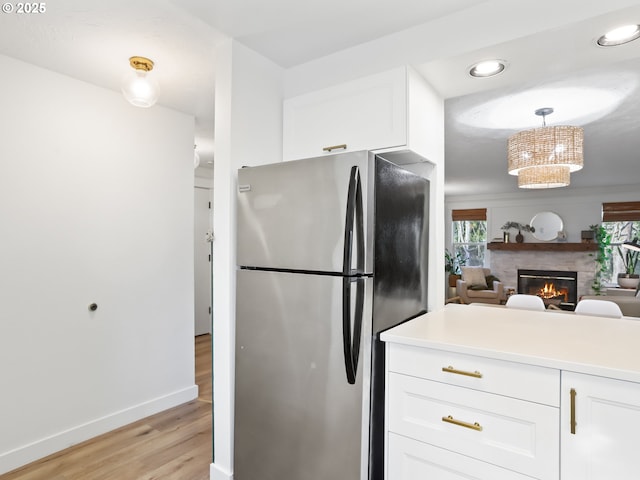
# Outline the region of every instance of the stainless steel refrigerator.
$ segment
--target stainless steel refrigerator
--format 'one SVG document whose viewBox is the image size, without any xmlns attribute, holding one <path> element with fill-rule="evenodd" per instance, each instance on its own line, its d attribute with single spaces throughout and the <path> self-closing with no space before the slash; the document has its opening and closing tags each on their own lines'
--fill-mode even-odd
<svg viewBox="0 0 640 480">
<path fill-rule="evenodd" d="M 384 348 L 378 337 L 382 331 L 427 311 L 428 208 L 429 188 L 428 181 L 369 152 L 354 152 L 238 170 L 236 347 L 235 366 L 234 480 L 382 480 L 384 471 Z"/>
</svg>

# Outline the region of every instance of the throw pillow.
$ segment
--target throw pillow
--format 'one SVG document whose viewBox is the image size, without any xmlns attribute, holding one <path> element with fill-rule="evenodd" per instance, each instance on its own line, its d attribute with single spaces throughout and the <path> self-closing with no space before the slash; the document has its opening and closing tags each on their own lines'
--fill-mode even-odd
<svg viewBox="0 0 640 480">
<path fill-rule="evenodd" d="M 462 279 L 468 284 L 470 289 L 477 289 L 477 287 L 483 287 L 480 289 L 488 289 L 484 273 L 484 269 L 481 267 L 462 267 Z"/>
</svg>

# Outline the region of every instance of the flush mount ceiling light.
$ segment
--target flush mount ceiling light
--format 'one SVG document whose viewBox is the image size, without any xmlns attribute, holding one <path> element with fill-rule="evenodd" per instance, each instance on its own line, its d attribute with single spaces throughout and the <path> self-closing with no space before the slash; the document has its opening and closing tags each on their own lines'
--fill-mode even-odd
<svg viewBox="0 0 640 480">
<path fill-rule="evenodd" d="M 131 66 L 134 70 L 127 73 L 123 79 L 122 92 L 125 98 L 133 105 L 139 107 L 147 108 L 152 106 L 157 102 L 159 94 L 159 86 L 153 77 L 150 73 L 155 63 L 146 57 L 134 56 L 129 59 Z"/>
<path fill-rule="evenodd" d="M 608 32 L 597 40 L 597 44 L 601 46 L 615 46 L 624 44 L 640 38 L 640 25 L 628 25 L 617 28 Z"/>
<path fill-rule="evenodd" d="M 502 72 L 506 67 L 506 62 L 499 60 L 489 60 L 480 62 L 472 66 L 469 71 L 469 74 L 474 77 L 488 77 L 496 75 Z"/>
<path fill-rule="evenodd" d="M 519 175 L 519 188 L 555 188 L 569 185 L 570 181 L 569 174 L 583 168 L 583 129 L 579 127 L 563 125 L 557 126 L 546 126 L 546 115 L 553 113 L 553 108 L 546 108 L 536 109 L 535 114 L 543 117 L 543 127 L 519 132 L 509 137 L 507 146 L 508 172 L 512 175 Z"/>
</svg>

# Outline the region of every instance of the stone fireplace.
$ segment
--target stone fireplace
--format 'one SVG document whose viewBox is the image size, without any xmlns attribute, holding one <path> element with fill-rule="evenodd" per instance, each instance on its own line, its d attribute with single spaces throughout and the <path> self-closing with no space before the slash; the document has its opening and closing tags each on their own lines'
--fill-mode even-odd
<svg viewBox="0 0 640 480">
<path fill-rule="evenodd" d="M 536 269 L 518 269 L 517 293 L 535 295 L 541 297 L 547 307 L 552 306 L 565 310 L 574 310 L 577 303 L 577 281 L 578 275 L 576 271 L 541 270 Z"/>
<path fill-rule="evenodd" d="M 492 274 L 500 278 L 504 286 L 518 290 L 518 270 L 540 270 L 570 272 L 575 272 L 577 277 L 575 284 L 577 299 L 584 295 L 594 294 L 591 287 L 594 280 L 596 267 L 594 253 L 597 247 L 593 244 L 587 244 L 553 243 L 496 244 L 492 243 L 488 245 L 489 253 L 487 265 L 491 268 Z"/>
</svg>

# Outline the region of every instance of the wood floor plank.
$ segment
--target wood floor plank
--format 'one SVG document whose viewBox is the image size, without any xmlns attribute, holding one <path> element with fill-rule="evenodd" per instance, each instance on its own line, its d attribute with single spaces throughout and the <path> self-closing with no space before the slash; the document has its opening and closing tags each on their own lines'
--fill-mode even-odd
<svg viewBox="0 0 640 480">
<path fill-rule="evenodd" d="M 195 338 L 196 364 L 196 382 L 199 388 L 199 399 L 146 418 L 57 453 L 16 470 L 0 476 L 0 480 L 209 480 L 209 466 L 212 460 L 211 400 L 212 396 L 211 335 L 203 335 Z"/>
</svg>

